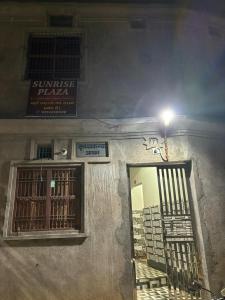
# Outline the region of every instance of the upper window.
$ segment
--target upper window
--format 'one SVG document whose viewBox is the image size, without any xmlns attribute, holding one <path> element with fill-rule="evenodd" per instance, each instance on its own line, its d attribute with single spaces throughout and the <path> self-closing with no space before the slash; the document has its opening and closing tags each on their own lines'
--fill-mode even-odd
<svg viewBox="0 0 225 300">
<path fill-rule="evenodd" d="M 26 75 L 27 79 L 80 79 L 80 56 L 81 58 L 80 50 L 81 38 L 77 36 L 49 36 L 41 35 L 39 36 L 30 36 L 29 41 L 27 57 L 27 64 Z"/>
<path fill-rule="evenodd" d="M 12 223 L 12 232 L 17 233 L 36 231 L 49 231 L 74 229 L 80 232 L 82 227 L 82 205 L 81 196 L 82 198 L 81 186 L 82 166 L 68 167 L 48 167 L 36 166 L 34 167 L 17 167 L 17 173 L 15 194 Z"/>
</svg>

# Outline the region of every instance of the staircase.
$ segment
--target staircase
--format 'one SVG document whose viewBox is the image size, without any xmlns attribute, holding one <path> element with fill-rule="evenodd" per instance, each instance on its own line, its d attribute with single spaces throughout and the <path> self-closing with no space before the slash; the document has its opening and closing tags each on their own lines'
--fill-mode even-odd
<svg viewBox="0 0 225 300">
<path fill-rule="evenodd" d="M 157 270 L 148 266 L 146 260 L 137 260 L 135 264 L 136 268 L 136 283 L 137 289 L 141 290 L 144 289 L 158 288 L 160 287 L 167 286 L 167 274 Z"/>
</svg>

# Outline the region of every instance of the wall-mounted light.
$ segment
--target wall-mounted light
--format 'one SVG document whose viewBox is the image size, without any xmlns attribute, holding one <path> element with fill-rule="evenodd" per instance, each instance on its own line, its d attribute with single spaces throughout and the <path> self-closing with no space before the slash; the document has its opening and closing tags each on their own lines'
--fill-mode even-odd
<svg viewBox="0 0 225 300">
<path fill-rule="evenodd" d="M 164 141 L 165 158 L 162 157 L 164 161 L 168 161 L 169 160 L 168 147 L 167 136 L 168 138 L 168 129 L 175 117 L 175 114 L 173 110 L 168 108 L 161 112 L 160 117 L 161 122 L 163 126 L 162 130 L 162 134 Z"/>
<path fill-rule="evenodd" d="M 168 130 L 172 122 L 175 117 L 175 115 L 174 111 L 170 109 L 166 109 L 160 114 L 159 118 L 161 122 L 160 123 L 161 135 L 164 141 L 160 142 L 158 138 L 159 137 L 143 137 L 144 141 L 143 145 L 146 147 L 146 150 L 152 150 L 153 155 L 159 155 L 163 161 L 168 162 L 169 158 L 168 151 L 168 142 L 167 144 Z"/>
<path fill-rule="evenodd" d="M 163 113 L 160 114 L 160 118 L 164 126 L 167 127 L 170 125 L 173 120 L 175 116 L 175 114 L 173 110 L 171 109 L 167 109 L 161 112 Z"/>
</svg>

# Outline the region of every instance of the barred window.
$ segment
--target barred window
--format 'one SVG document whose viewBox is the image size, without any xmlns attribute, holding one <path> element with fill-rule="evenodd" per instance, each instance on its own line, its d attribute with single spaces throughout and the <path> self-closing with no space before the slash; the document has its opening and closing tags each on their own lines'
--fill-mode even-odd
<svg viewBox="0 0 225 300">
<path fill-rule="evenodd" d="M 33 167 L 18 167 L 17 172 L 16 186 L 14 207 L 12 227 L 12 232 L 18 232 L 65 230 L 74 229 L 80 231 L 82 224 L 82 199 L 81 186 L 82 168 L 81 166 L 69 167 L 48 167 L 37 166 Z"/>
<path fill-rule="evenodd" d="M 37 148 L 37 159 L 52 159 L 53 155 L 52 150 L 52 145 L 38 145 Z"/>
<path fill-rule="evenodd" d="M 80 62 L 81 54 L 80 50 L 81 38 L 77 36 L 49 36 L 42 35 L 38 36 L 29 36 L 27 58 L 26 79 L 80 79 Z"/>
</svg>

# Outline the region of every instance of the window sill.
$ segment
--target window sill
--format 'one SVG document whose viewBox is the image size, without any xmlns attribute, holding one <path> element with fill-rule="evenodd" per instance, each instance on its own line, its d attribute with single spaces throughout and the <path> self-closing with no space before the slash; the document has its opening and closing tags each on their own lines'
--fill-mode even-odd
<svg viewBox="0 0 225 300">
<path fill-rule="evenodd" d="M 32 240 L 41 240 L 60 239 L 85 239 L 88 237 L 86 233 L 82 233 L 71 231 L 66 231 L 62 232 L 56 231 L 58 232 L 27 232 L 15 234 L 7 235 L 8 236 L 3 236 L 3 240 L 8 241 L 13 241 Z"/>
</svg>

